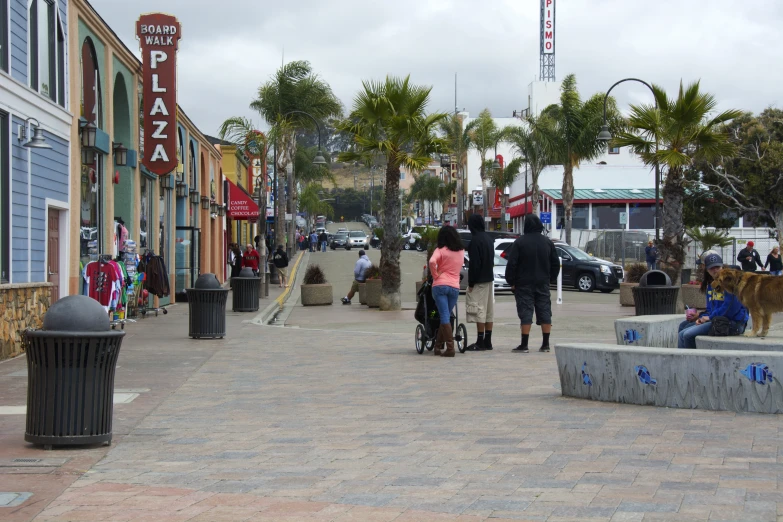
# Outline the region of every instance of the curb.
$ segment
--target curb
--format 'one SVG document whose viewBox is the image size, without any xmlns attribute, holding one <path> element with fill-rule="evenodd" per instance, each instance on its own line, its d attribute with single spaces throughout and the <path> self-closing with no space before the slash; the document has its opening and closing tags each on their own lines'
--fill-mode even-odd
<svg viewBox="0 0 783 522">
<path fill-rule="evenodd" d="M 300 252 L 289 276 L 289 286 L 275 300 L 264 308 L 252 321 L 253 323 L 267 326 L 282 309 L 285 302 L 289 296 L 293 288 L 299 266 L 304 256 L 304 252 Z"/>
</svg>

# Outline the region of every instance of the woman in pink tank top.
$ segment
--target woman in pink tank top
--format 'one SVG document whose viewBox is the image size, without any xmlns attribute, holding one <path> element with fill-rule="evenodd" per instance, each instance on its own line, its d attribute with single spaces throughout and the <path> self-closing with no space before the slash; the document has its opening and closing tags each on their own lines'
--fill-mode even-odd
<svg viewBox="0 0 783 522">
<path fill-rule="evenodd" d="M 433 281 L 432 295 L 437 307 L 440 318 L 440 324 L 434 348 L 434 356 L 454 357 L 455 355 L 452 326 L 450 320 L 451 312 L 456 305 L 459 295 L 460 272 L 463 264 L 464 256 L 463 246 L 456 229 L 450 226 L 443 226 L 440 230 L 437 237 L 437 247 L 429 261 L 429 266 Z M 442 353 L 440 348 L 445 345 L 446 350 Z"/>
</svg>

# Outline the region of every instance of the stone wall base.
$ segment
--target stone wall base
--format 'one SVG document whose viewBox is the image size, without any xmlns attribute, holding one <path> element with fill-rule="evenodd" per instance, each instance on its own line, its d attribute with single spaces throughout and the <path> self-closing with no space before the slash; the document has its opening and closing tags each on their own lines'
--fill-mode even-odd
<svg viewBox="0 0 783 522">
<path fill-rule="evenodd" d="M 22 335 L 25 329 L 41 328 L 43 317 L 51 303 L 51 283 L 26 283 L 24 284 L 14 284 L 0 285 L 0 359 L 5 359 L 19 355 L 24 351 L 22 340 Z"/>
</svg>

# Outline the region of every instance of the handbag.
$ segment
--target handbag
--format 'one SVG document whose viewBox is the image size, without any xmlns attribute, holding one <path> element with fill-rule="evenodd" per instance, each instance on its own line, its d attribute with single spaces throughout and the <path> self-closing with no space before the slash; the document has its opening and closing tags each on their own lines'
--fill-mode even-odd
<svg viewBox="0 0 783 522">
<path fill-rule="evenodd" d="M 731 320 L 724 316 L 720 316 L 710 319 L 711 327 L 709 334 L 711 336 L 735 336 L 740 335 L 739 323 Z"/>
</svg>

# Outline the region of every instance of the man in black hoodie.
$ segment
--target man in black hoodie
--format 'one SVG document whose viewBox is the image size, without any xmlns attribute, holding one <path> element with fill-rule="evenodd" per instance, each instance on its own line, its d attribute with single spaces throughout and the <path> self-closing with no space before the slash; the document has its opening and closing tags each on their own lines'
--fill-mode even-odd
<svg viewBox="0 0 783 522">
<path fill-rule="evenodd" d="M 466 349 L 475 351 L 492 350 L 491 337 L 492 333 L 494 309 L 494 243 L 492 239 L 485 231 L 484 220 L 480 215 L 472 214 L 468 220 L 468 226 L 471 233 L 471 241 L 467 250 L 469 260 L 468 275 L 468 289 L 466 293 L 466 303 L 467 321 L 477 323 L 477 341 Z"/>
<path fill-rule="evenodd" d="M 524 235 L 515 241 L 510 252 L 505 277 L 515 294 L 518 315 L 521 323 L 521 345 L 511 351 L 529 353 L 528 341 L 532 323 L 533 311 L 536 315 L 536 323 L 542 327 L 543 340 L 540 352 L 550 352 L 549 339 L 551 328 L 551 313 L 550 282 L 556 281 L 560 268 L 560 264 L 555 247 L 551 240 L 542 234 L 544 227 L 538 216 L 534 214 L 527 214 L 524 223 Z"/>
</svg>

